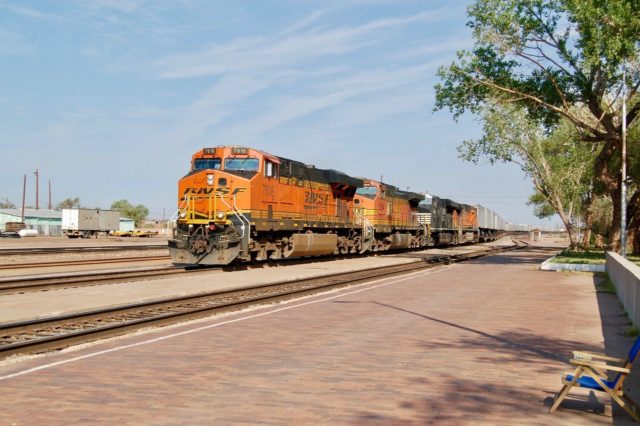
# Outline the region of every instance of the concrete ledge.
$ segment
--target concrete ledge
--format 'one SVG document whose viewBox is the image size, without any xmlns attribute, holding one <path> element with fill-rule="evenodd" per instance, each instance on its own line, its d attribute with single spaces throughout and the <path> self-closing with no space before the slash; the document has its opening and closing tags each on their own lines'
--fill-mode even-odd
<svg viewBox="0 0 640 426">
<path fill-rule="evenodd" d="M 563 271 L 586 272 L 605 272 L 607 266 L 603 264 L 593 265 L 595 264 L 579 264 L 557 263 L 552 263 L 555 256 L 548 259 L 540 265 L 540 270 L 551 271 Z"/>
<path fill-rule="evenodd" d="M 640 326 L 640 267 L 631 262 L 614 252 L 606 252 L 606 270 L 616 289 L 617 295 L 634 326 Z"/>
</svg>

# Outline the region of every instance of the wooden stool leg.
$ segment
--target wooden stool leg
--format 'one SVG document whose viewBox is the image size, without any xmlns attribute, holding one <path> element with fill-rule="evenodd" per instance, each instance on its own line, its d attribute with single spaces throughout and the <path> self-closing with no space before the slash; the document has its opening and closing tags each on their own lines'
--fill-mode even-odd
<svg viewBox="0 0 640 426">
<path fill-rule="evenodd" d="M 557 394 L 553 404 L 549 411 L 551 413 L 552 413 L 557 409 L 560 404 L 566 397 L 570 389 L 570 385 L 569 384 L 565 384 Z"/>
</svg>

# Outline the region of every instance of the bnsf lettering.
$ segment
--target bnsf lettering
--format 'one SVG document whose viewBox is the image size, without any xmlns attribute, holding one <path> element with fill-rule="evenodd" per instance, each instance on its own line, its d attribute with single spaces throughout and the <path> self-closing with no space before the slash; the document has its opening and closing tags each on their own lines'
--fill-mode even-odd
<svg viewBox="0 0 640 426">
<path fill-rule="evenodd" d="M 328 201 L 328 194 L 320 194 L 312 192 L 306 191 L 305 194 L 305 198 L 304 202 L 306 203 L 313 204 L 326 204 Z"/>
<path fill-rule="evenodd" d="M 214 188 L 193 188 L 191 187 L 184 190 L 183 195 L 209 195 L 214 193 Z M 232 191 L 227 188 L 215 188 L 215 193 L 219 195 L 226 195 L 230 193 L 233 195 L 244 192 L 248 189 L 246 188 L 237 188 Z"/>
<path fill-rule="evenodd" d="M 205 195 L 212 194 L 214 190 L 213 188 L 186 188 L 183 194 L 184 195 L 194 194 L 199 195 Z"/>
<path fill-rule="evenodd" d="M 232 191 L 228 188 L 217 188 L 216 190 L 216 194 L 221 195 L 226 195 L 230 193 L 233 195 L 243 192 L 245 192 L 247 188 L 236 188 Z"/>
</svg>

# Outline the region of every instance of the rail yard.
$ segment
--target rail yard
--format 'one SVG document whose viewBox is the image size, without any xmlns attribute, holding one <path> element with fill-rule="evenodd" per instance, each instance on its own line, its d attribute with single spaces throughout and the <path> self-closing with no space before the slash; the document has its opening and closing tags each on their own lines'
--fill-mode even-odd
<svg viewBox="0 0 640 426">
<path fill-rule="evenodd" d="M 174 266 L 167 258 L 159 268 L 143 266 L 138 262 L 101 263 L 117 257 L 113 249 L 84 254 L 99 261 L 92 271 L 77 271 L 88 265 L 60 265 L 68 271 L 51 273 L 50 267 L 36 267 L 34 259 L 45 261 L 47 253 L 15 255 L 21 265 L 29 259 L 34 266 L 20 269 L 22 277 L 2 276 L 3 281 L 14 280 L 15 289 L 0 290 L 0 396 L 13 402 L 0 418 L 12 421 L 44 421 L 44 416 L 81 417 L 92 411 L 100 421 L 154 422 L 145 407 L 158 405 L 161 418 L 171 423 L 188 416 L 190 422 L 243 422 L 243 407 L 260 405 L 260 417 L 271 423 L 285 423 L 283 409 L 302 422 L 364 422 L 372 412 L 388 421 L 429 423 L 427 411 L 449 418 L 434 394 L 424 387 L 433 367 L 453 381 L 456 399 L 478 411 L 476 382 L 498 363 L 519 350 L 552 368 L 558 362 L 556 352 L 535 334 L 556 313 L 536 311 L 531 301 L 555 296 L 538 292 L 543 282 L 535 265 L 559 249 L 515 237 L 505 237 L 496 242 L 363 256 L 331 257 L 194 269 Z M 517 405 L 528 406 L 537 422 L 545 419 L 546 411 L 537 409 L 528 396 L 479 382 L 493 390 L 491 400 L 508 400 L 499 410 L 479 412 L 479 420 L 495 423 Z M 579 306 L 589 297 L 571 277 L 557 278 L 567 284 L 552 291 L 570 291 Z M 43 405 L 55 388 L 73 396 L 73 406 L 65 402 Z M 192 401 L 169 401 L 161 395 L 172 390 L 184 396 L 188 385 Z M 199 403 L 187 413 L 183 409 L 201 398 L 204 392 L 212 398 L 212 411 Z M 519 334 L 501 334 L 500 330 L 527 317 Z M 514 357 L 504 374 L 518 374 L 520 367 Z M 135 251 L 135 257 L 157 256 L 156 249 Z M 333 406 L 331 411 L 300 409 L 308 397 L 307 407 Z M 466 359 L 454 354 L 458 345 L 468 346 Z M 563 412 L 553 418 L 571 423 L 572 413 Z M 464 386 L 454 380 L 462 372 L 470 374 Z M 589 331 L 581 338 L 598 340 Z M 42 287 L 27 281 L 41 279 Z M 345 393 L 353 397 L 338 402 Z M 504 283 L 496 293 L 495 282 Z M 119 382 L 117 396 L 111 392 Z M 558 334 L 570 325 L 560 325 Z M 130 255 L 131 247 L 122 247 Z"/>
<path fill-rule="evenodd" d="M 448 421 L 434 396 L 424 388 L 431 378 L 426 373 L 432 361 L 454 384 L 483 376 L 490 368 L 471 359 L 448 370 L 447 362 L 463 347 L 483 359 L 498 355 L 487 363 L 498 366 L 514 347 L 550 366 L 560 357 L 540 339 L 538 327 L 548 327 L 536 305 L 521 300 L 547 297 L 537 291 L 545 282 L 536 265 L 565 244 L 530 240 L 529 227 L 512 225 L 485 207 L 409 192 L 380 181 L 348 176 L 243 147 L 218 147 L 201 149 L 193 157 L 188 174 L 180 180 L 177 218 L 171 238 L 121 238 L 114 234 L 101 238 L 13 239 L 0 246 L 0 381 L 13 387 L 11 396 L 0 386 L 0 397 L 13 398 L 12 410 L 0 413 L 0 420 L 44 422 L 43 414 L 65 419 L 56 409 L 80 419 L 96 411 L 91 399 L 119 404 L 122 410 L 98 409 L 99 421 L 149 423 L 159 420 L 144 407 L 159 406 L 163 422 L 252 423 L 246 407 L 261 407 L 259 417 L 269 423 L 285 423 L 283 409 L 301 423 L 362 423 L 375 417 L 386 423 L 430 423 L 420 402 L 427 395 L 427 408 Z M 456 386 L 457 393 L 473 400 L 482 386 L 517 406 L 527 406 L 538 414 L 527 397 L 482 384 Z M 213 411 L 201 404 L 188 412 L 165 397 L 176 390 L 195 401 L 202 392 L 216 400 Z M 56 389 L 75 396 L 73 405 L 59 404 L 50 409 L 45 392 Z M 502 333 L 503 326 L 524 319 L 518 335 Z M 495 423 L 504 411 L 484 415 L 480 422 Z M 357 394 L 365 399 L 340 403 L 343 394 Z M 308 397 L 307 407 L 333 407 L 298 411 L 295 407 Z M 81 377 L 66 369 L 69 364 L 84 369 Z M 66 388 L 69 374 L 80 386 Z M 572 286 L 570 290 L 578 300 L 585 295 Z M 117 379 L 117 394 L 108 394 Z M 291 394 L 291 379 L 300 389 Z M 48 383 L 48 372 L 59 371 Z M 25 393 L 33 384 L 38 392 Z M 480 343 L 467 343 L 480 335 Z M 454 347 L 453 355 L 441 351 Z M 464 370 L 470 377 L 455 376 Z"/>
<path fill-rule="evenodd" d="M 262 275 L 268 271 L 278 278 L 278 271 L 283 271 L 295 265 L 309 265 L 322 270 L 331 270 L 335 269 L 330 258 L 316 259 L 312 262 L 308 260 L 273 262 L 267 265 L 249 265 L 234 267 L 198 268 L 194 269 L 170 265 L 167 256 L 142 256 L 144 257 L 106 259 L 99 257 L 69 261 L 17 263 L 4 265 L 0 270 L 0 294 L 22 297 L 32 292 L 44 293 L 49 305 L 54 304 L 51 300 L 57 296 L 62 300 L 66 299 L 65 290 L 77 290 L 83 287 L 93 287 L 91 295 L 95 295 L 96 287 L 105 287 L 97 290 L 104 293 L 99 303 L 110 304 L 109 297 L 120 290 L 126 293 L 128 286 L 137 286 L 143 288 L 151 282 L 157 286 L 162 278 L 182 276 L 188 279 L 198 276 L 203 284 L 203 291 L 214 282 L 219 282 L 221 276 L 227 281 L 233 281 L 232 273 L 237 270 L 250 270 Z M 491 246 L 473 246 L 434 250 L 428 253 L 406 253 L 405 257 L 395 258 L 390 265 L 375 267 L 371 277 L 393 273 L 398 266 L 407 263 L 409 268 L 422 268 L 444 263 L 452 263 L 488 254 L 498 250 L 517 247 L 524 244 L 518 241 L 499 248 Z M 140 267 L 139 262 L 147 260 L 155 261 L 164 259 L 165 263 L 152 267 Z M 39 306 L 30 315 L 37 317 L 42 316 L 36 311 L 43 306 L 41 297 L 36 303 L 25 302 L 32 306 Z M 53 265 L 66 268 L 64 273 L 59 272 L 51 273 L 47 272 Z M 6 322 L 10 309 L 6 307 L 0 315 L 0 321 Z M 219 291 L 231 291 L 218 283 L 213 294 Z M 94 267 L 90 272 L 78 270 L 78 267 Z M 153 290 L 145 297 L 155 299 Z M 337 277 L 350 271 L 347 270 L 335 273 Z M 27 311 L 23 306 L 19 311 L 24 316 Z M 259 288 L 261 283 L 252 283 L 251 287 Z M 354 280 L 339 278 L 347 284 Z M 169 304 L 169 299 L 159 302 L 164 305 Z M 243 285 L 239 284 L 230 289 L 235 290 Z M 368 259 L 369 263 L 377 264 L 374 259 Z M 122 251 L 129 251 L 129 247 L 123 246 Z M 392 272 L 385 271 L 386 267 L 392 267 Z M 9 326 L 13 331 L 20 326 Z M 11 336 L 7 335 L 5 341 L 12 340 Z M 347 263 L 355 259 L 342 259 Z M 24 255 L 31 259 L 35 255 Z M 28 316 L 22 320 L 31 321 Z M 90 300 L 89 305 L 97 303 Z M 201 290 L 195 295 L 200 297 Z M 54 312 L 60 309 L 51 308 Z M 36 253 L 41 248 L 35 248 Z"/>
<path fill-rule="evenodd" d="M 559 291 L 569 291 L 579 309 L 588 296 L 572 278 L 560 279 L 568 288 L 549 287 L 537 265 L 564 246 L 564 242 L 530 240 L 529 228 L 510 224 L 488 208 L 406 191 L 380 181 L 348 176 L 243 147 L 218 147 L 201 149 L 193 157 L 188 174 L 180 180 L 176 225 L 172 237 L 136 239 L 118 237 L 9 240 L 0 246 L 0 383 L 12 386 L 0 386 L 0 397 L 12 400 L 11 409 L 0 413 L 0 420 L 44 423 L 46 418 L 89 418 L 107 422 L 166 423 L 251 423 L 254 415 L 268 423 L 288 423 L 284 411 L 301 423 L 366 423 L 375 418 L 383 423 L 430 423 L 427 412 L 454 424 L 460 413 L 450 418 L 428 387 L 434 376 L 429 371 L 432 366 L 452 384 L 466 411 L 482 411 L 476 402 L 482 389 L 509 403 L 479 418 L 481 423 L 495 423 L 513 407 L 526 406 L 542 424 L 540 406 L 531 404 L 531 396 L 503 389 L 484 378 L 494 366 L 509 362 L 515 366 L 502 376 L 516 378 L 523 365 L 511 360 L 517 352 L 553 368 L 560 357 L 557 349 L 549 348 L 541 331 L 549 329 L 549 313 L 540 309 Z M 75 403 L 49 404 L 48 393 L 62 391 Z M 598 337 L 590 331 L 582 338 L 598 344 Z M 212 406 L 198 402 L 204 394 L 214 402 Z M 572 324 L 557 327 L 560 332 L 574 329 Z M 179 402 L 166 396 L 180 394 Z"/>
</svg>

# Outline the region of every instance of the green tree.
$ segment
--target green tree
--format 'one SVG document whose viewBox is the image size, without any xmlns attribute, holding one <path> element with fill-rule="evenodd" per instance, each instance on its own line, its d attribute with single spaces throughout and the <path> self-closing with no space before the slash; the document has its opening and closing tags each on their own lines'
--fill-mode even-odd
<svg viewBox="0 0 640 426">
<path fill-rule="evenodd" d="M 636 95 L 640 82 L 638 41 L 640 37 L 640 3 L 636 0 L 478 0 L 468 8 L 468 27 L 472 28 L 475 45 L 471 51 L 460 51 L 456 61 L 438 71 L 441 82 L 436 85 L 436 109 L 448 108 L 456 119 L 466 111 L 481 115 L 487 102 L 518 106 L 527 112 L 527 117 L 551 132 L 563 118 L 573 125 L 581 142 L 596 146 L 595 176 L 614 200 L 612 248 L 619 247 L 620 231 L 620 155 L 622 128 L 621 88 L 623 83 L 623 66 L 627 65 L 626 83 L 630 89 L 626 119 L 629 126 L 637 125 L 640 103 Z M 631 197 L 629 218 L 639 217 L 640 197 L 637 187 Z"/>
<path fill-rule="evenodd" d="M 596 246 L 599 246 L 600 236 L 607 238 L 611 232 L 612 215 L 613 209 L 611 197 L 598 197 L 592 205 L 592 212 L 593 218 L 592 225 L 592 229 L 596 236 Z"/>
<path fill-rule="evenodd" d="M 114 201 L 111 205 L 111 209 L 120 211 L 123 216 L 134 220 L 136 227 L 140 227 L 143 221 L 148 217 L 149 211 L 145 206 L 140 204 L 136 206 L 134 206 L 126 200 L 120 200 L 118 201 Z"/>
<path fill-rule="evenodd" d="M 549 202 L 547 198 L 544 194 L 537 190 L 529 197 L 527 204 L 534 207 L 534 215 L 541 219 L 553 217 L 557 214 L 556 210 Z"/>
<path fill-rule="evenodd" d="M 80 206 L 80 199 L 77 197 L 73 198 L 68 198 L 58 203 L 56 207 L 56 210 L 68 209 L 79 208 Z"/>
<path fill-rule="evenodd" d="M 569 234 L 572 247 L 577 247 L 577 242 L 574 238 L 574 228 L 580 217 L 591 185 L 593 164 L 595 157 L 590 146 L 575 142 L 576 133 L 572 125 L 565 120 L 561 121 L 551 133 L 546 133 L 544 127 L 529 119 L 525 110 L 517 106 L 506 107 L 499 104 L 487 104 L 483 114 L 483 136 L 479 139 L 466 141 L 458 148 L 461 158 L 476 163 L 482 158 L 488 158 L 490 163 L 507 162 L 518 164 L 524 173 L 531 178 L 536 191 L 530 198 L 530 203 L 538 217 L 549 217 L 557 212 Z"/>
<path fill-rule="evenodd" d="M 12 203 L 8 198 L 4 200 L 0 200 L 0 208 L 5 209 L 15 209 L 16 207 L 17 206 L 13 203 Z"/>
</svg>

